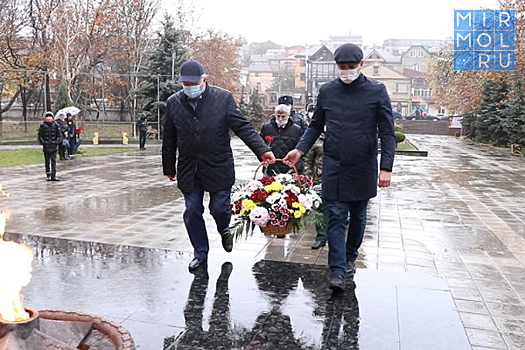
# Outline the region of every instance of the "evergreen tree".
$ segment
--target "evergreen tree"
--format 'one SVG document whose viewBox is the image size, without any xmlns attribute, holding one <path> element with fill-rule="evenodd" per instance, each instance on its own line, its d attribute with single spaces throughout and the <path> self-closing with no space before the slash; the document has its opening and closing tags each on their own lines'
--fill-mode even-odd
<svg viewBox="0 0 525 350">
<path fill-rule="evenodd" d="M 508 135 L 503 126 L 505 120 L 507 116 L 507 107 L 505 102 L 507 97 L 508 90 L 507 85 L 504 81 L 498 81 L 488 80 L 483 83 L 483 100 L 480 109 L 480 115 L 475 122 L 475 126 L 477 130 L 477 141 L 482 142 L 488 142 L 497 146 L 506 146 L 508 142 Z"/>
<path fill-rule="evenodd" d="M 54 104 L 54 113 L 55 113 L 64 108 L 72 105 L 71 101 L 69 97 L 67 89 L 65 85 L 66 84 L 61 83 L 59 86 Z"/>
<path fill-rule="evenodd" d="M 147 72 L 146 84 L 138 91 L 138 95 L 142 96 L 146 101 L 144 109 L 149 116 L 149 120 L 155 125 L 158 120 L 156 115 L 160 115 L 161 121 L 161 135 L 166 111 L 166 101 L 171 95 L 181 89 L 180 83 L 177 83 L 180 71 L 180 67 L 184 61 L 186 52 L 182 45 L 182 32 L 176 28 L 172 16 L 166 15 L 162 25 L 162 29 L 157 32 L 157 47 L 148 56 L 148 65 L 145 71 Z"/>
<path fill-rule="evenodd" d="M 525 96 L 522 84 L 522 78 L 516 74 L 513 74 L 511 81 L 510 97 L 507 101 L 507 107 L 506 111 L 507 115 L 503 123 L 503 127 L 508 136 L 508 144 L 516 144 L 525 145 Z"/>
</svg>

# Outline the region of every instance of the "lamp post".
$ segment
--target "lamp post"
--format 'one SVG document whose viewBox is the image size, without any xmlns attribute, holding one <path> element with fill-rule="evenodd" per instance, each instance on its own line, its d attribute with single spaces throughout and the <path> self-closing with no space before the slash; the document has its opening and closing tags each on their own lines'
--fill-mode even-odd
<svg viewBox="0 0 525 350">
<path fill-rule="evenodd" d="M 171 71 L 171 80 L 174 81 L 175 71 L 175 63 L 177 55 L 176 51 L 175 49 L 172 53 L 172 57 L 171 62 L 172 60 Z"/>
</svg>

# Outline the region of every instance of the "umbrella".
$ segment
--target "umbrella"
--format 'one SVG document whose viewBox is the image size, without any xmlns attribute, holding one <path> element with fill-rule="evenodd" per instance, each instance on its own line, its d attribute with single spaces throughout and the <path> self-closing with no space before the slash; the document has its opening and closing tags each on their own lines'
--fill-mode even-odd
<svg viewBox="0 0 525 350">
<path fill-rule="evenodd" d="M 78 108 L 73 106 L 69 106 L 62 109 L 57 112 L 56 115 L 62 114 L 67 115 L 67 113 L 69 113 L 73 116 L 77 115 L 81 110 Z"/>
</svg>

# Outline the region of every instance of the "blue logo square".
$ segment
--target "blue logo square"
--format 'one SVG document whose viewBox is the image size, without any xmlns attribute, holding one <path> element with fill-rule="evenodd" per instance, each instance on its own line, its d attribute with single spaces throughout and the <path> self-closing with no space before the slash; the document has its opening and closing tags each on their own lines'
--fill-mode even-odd
<svg viewBox="0 0 525 350">
<path fill-rule="evenodd" d="M 495 29 L 495 11 L 493 10 L 475 10 L 474 24 L 474 28 L 475 30 L 486 31 L 494 31 Z"/>
<path fill-rule="evenodd" d="M 472 31 L 455 31 L 454 34 L 454 50 L 464 51 L 469 50 L 473 50 L 474 48 L 474 32 Z"/>
<path fill-rule="evenodd" d="M 474 11 L 472 10 L 454 10 L 454 30 L 473 30 L 474 26 Z"/>
<path fill-rule="evenodd" d="M 513 51 L 495 51 L 495 70 L 501 70 L 512 71 L 516 68 L 514 68 L 515 62 L 515 52 Z"/>
<path fill-rule="evenodd" d="M 474 55 L 473 51 L 460 51 L 458 52 L 454 52 L 454 70 L 461 71 L 469 71 L 473 70 L 473 59 Z"/>
<path fill-rule="evenodd" d="M 475 51 L 474 54 L 474 70 L 480 71 L 487 70 L 494 70 L 494 51 Z"/>
<path fill-rule="evenodd" d="M 515 62 L 515 10 L 454 10 L 454 70 L 466 70 L 481 71 L 494 70 L 506 71 L 514 70 Z"/>
<path fill-rule="evenodd" d="M 506 51 L 511 50 L 515 50 L 515 33 L 512 31 L 496 31 L 494 36 L 495 42 L 495 50 L 504 50 Z"/>
<path fill-rule="evenodd" d="M 513 10 L 495 10 L 495 30 L 515 31 L 515 11 Z"/>
<path fill-rule="evenodd" d="M 494 49 L 494 31 L 475 31 L 474 34 L 474 50 L 477 51 L 493 51 Z"/>
</svg>

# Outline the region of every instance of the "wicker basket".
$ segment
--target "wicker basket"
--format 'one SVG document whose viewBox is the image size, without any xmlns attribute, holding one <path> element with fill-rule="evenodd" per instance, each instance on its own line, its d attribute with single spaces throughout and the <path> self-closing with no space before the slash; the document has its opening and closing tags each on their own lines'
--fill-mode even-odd
<svg viewBox="0 0 525 350">
<path fill-rule="evenodd" d="M 283 227 L 270 225 L 270 224 L 264 227 L 261 227 L 261 230 L 264 234 L 269 235 L 275 235 L 279 237 L 280 237 L 284 236 L 292 231 L 292 226 L 290 223 Z"/>
</svg>

